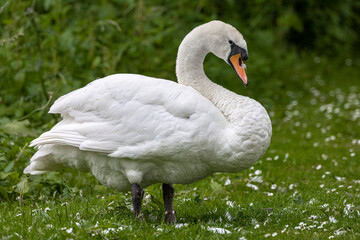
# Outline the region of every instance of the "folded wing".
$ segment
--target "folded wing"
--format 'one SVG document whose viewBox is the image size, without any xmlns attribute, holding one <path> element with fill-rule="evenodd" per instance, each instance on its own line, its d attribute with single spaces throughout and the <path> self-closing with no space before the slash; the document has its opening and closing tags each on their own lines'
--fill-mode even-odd
<svg viewBox="0 0 360 240">
<path fill-rule="evenodd" d="M 181 151 L 205 151 L 205 147 L 217 140 L 221 131 L 226 127 L 227 121 L 221 113 L 212 103 L 190 87 L 184 86 L 171 81 L 130 74 L 118 74 L 94 81 L 85 87 L 74 91 L 58 99 L 50 109 L 50 113 L 60 113 L 63 119 L 49 131 L 43 134 L 30 144 L 39 147 L 48 144 L 70 145 L 84 151 L 98 152 L 112 157 L 137 159 L 162 157 L 175 154 Z"/>
</svg>

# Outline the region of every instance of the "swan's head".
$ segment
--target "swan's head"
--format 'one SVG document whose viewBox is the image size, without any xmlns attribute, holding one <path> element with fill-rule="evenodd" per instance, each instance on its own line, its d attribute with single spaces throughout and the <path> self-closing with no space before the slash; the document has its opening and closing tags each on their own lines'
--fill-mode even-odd
<svg viewBox="0 0 360 240">
<path fill-rule="evenodd" d="M 236 72 L 241 79 L 245 86 L 247 85 L 247 77 L 245 71 L 245 65 L 243 62 L 247 60 L 248 56 L 247 45 L 241 33 L 239 32 L 232 26 L 223 22 L 215 20 L 208 23 L 204 24 L 199 27 L 203 34 L 206 38 L 206 45 L 209 51 L 213 53 L 218 57 L 222 59 L 233 67 Z"/>
</svg>

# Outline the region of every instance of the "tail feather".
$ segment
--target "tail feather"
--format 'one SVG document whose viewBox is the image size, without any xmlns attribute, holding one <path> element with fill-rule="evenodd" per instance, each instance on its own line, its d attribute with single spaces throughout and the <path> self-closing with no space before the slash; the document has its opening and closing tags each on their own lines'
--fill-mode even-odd
<svg viewBox="0 0 360 240">
<path fill-rule="evenodd" d="M 77 147 L 85 140 L 85 137 L 75 132 L 55 131 L 44 132 L 39 138 L 35 139 L 30 143 L 30 147 L 34 146 L 39 147 L 46 144 L 54 144 L 67 145 Z"/>
<path fill-rule="evenodd" d="M 47 145 L 45 146 L 41 146 L 41 147 L 33 156 L 30 160 L 30 165 L 25 168 L 23 172 L 26 174 L 36 175 L 41 174 L 52 171 L 58 170 L 62 168 L 62 165 L 54 161 L 53 155 L 50 149 L 52 145 Z"/>
</svg>

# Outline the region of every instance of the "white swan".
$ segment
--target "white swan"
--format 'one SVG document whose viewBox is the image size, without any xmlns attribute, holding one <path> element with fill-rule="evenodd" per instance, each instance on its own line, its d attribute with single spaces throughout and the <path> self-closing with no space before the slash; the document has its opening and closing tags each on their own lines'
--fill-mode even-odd
<svg viewBox="0 0 360 240">
<path fill-rule="evenodd" d="M 176 69 L 179 84 L 171 81 L 132 74 L 117 74 L 96 80 L 84 87 L 59 98 L 50 109 L 50 113 L 60 113 L 63 119 L 49 131 L 44 133 L 32 142 L 30 146 L 37 146 L 38 150 L 23 173 L 39 174 L 68 167 L 90 172 L 103 184 L 120 191 L 132 190 L 135 217 L 140 214 L 143 188 L 156 183 L 163 183 L 164 192 L 165 218 L 166 222 L 175 222 L 175 214 L 172 203 L 174 190 L 171 184 L 189 184 L 204 178 L 215 172 L 238 172 L 249 167 L 264 154 L 269 145 L 272 132 L 270 119 L 265 109 L 255 100 L 234 93 L 210 81 L 204 73 L 203 62 L 206 55 L 211 52 L 231 65 L 246 86 L 247 82 L 243 61 L 247 59 L 247 45 L 242 35 L 233 27 L 220 21 L 212 21 L 196 28 L 185 37 L 179 48 Z"/>
</svg>

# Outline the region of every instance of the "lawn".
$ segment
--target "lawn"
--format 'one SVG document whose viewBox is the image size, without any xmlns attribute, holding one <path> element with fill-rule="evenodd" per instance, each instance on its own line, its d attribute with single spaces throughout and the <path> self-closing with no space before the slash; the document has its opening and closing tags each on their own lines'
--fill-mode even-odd
<svg viewBox="0 0 360 240">
<path fill-rule="evenodd" d="M 8 87 L 1 90 L 0 111 L 0 239 L 120 239 L 124 238 L 205 239 L 360 239 L 360 233 L 360 58 L 354 57 L 350 51 L 337 58 L 319 54 L 314 50 L 302 52 L 292 49 L 270 49 L 278 43 L 259 40 L 259 36 L 267 36 L 267 30 L 250 35 L 248 39 L 249 49 L 248 71 L 249 85 L 245 88 L 230 67 L 214 56 L 206 57 L 205 70 L 210 79 L 239 94 L 250 96 L 263 104 L 271 117 L 273 132 L 272 142 L 266 154 L 248 170 L 234 174 L 216 174 L 191 185 L 175 185 L 175 207 L 178 223 L 174 225 L 164 224 L 161 184 L 146 188 L 143 204 L 143 221 L 134 220 L 130 194 L 117 192 L 103 186 L 90 174 L 69 170 L 37 176 L 27 176 L 21 173 L 35 150 L 28 147 L 31 140 L 54 125 L 58 119 L 46 113 L 54 99 L 95 79 L 116 72 L 133 72 L 175 80 L 174 69 L 177 44 L 195 23 L 182 30 L 179 24 L 157 39 L 146 39 L 160 29 L 150 28 L 137 36 L 132 44 L 125 42 L 126 50 L 121 49 L 121 44 L 113 47 L 120 55 L 111 52 L 110 38 L 119 31 L 115 23 L 92 20 L 89 27 L 101 28 L 101 24 L 110 31 L 101 36 L 89 31 L 90 40 L 83 46 L 75 35 L 86 25 L 79 25 L 82 16 L 75 16 L 77 30 L 66 32 L 57 21 L 52 30 L 62 32 L 60 37 L 47 30 L 42 41 L 35 37 L 28 39 L 35 45 L 40 42 L 41 57 L 23 40 L 9 40 L 17 43 L 7 43 L 3 35 L 2 60 L 11 59 L 10 68 L 2 67 L 0 73 Z M 37 16 L 32 24 L 31 16 L 27 28 L 41 30 L 47 22 L 36 22 L 42 16 Z M 73 46 L 67 42 L 51 51 L 52 44 L 60 39 L 71 39 Z M 130 20 L 121 30 L 125 35 L 132 31 Z M 146 63 L 136 60 L 142 49 Z M 167 42 L 169 46 L 165 53 L 157 53 Z M 51 10 L 49 14 L 62 18 L 62 14 Z M 86 48 L 87 44 L 95 44 L 94 48 Z M 36 66 L 26 63 L 29 58 Z M 6 7 L 16 8 L 11 3 Z M 44 59 L 43 63 L 35 62 Z"/>
</svg>

